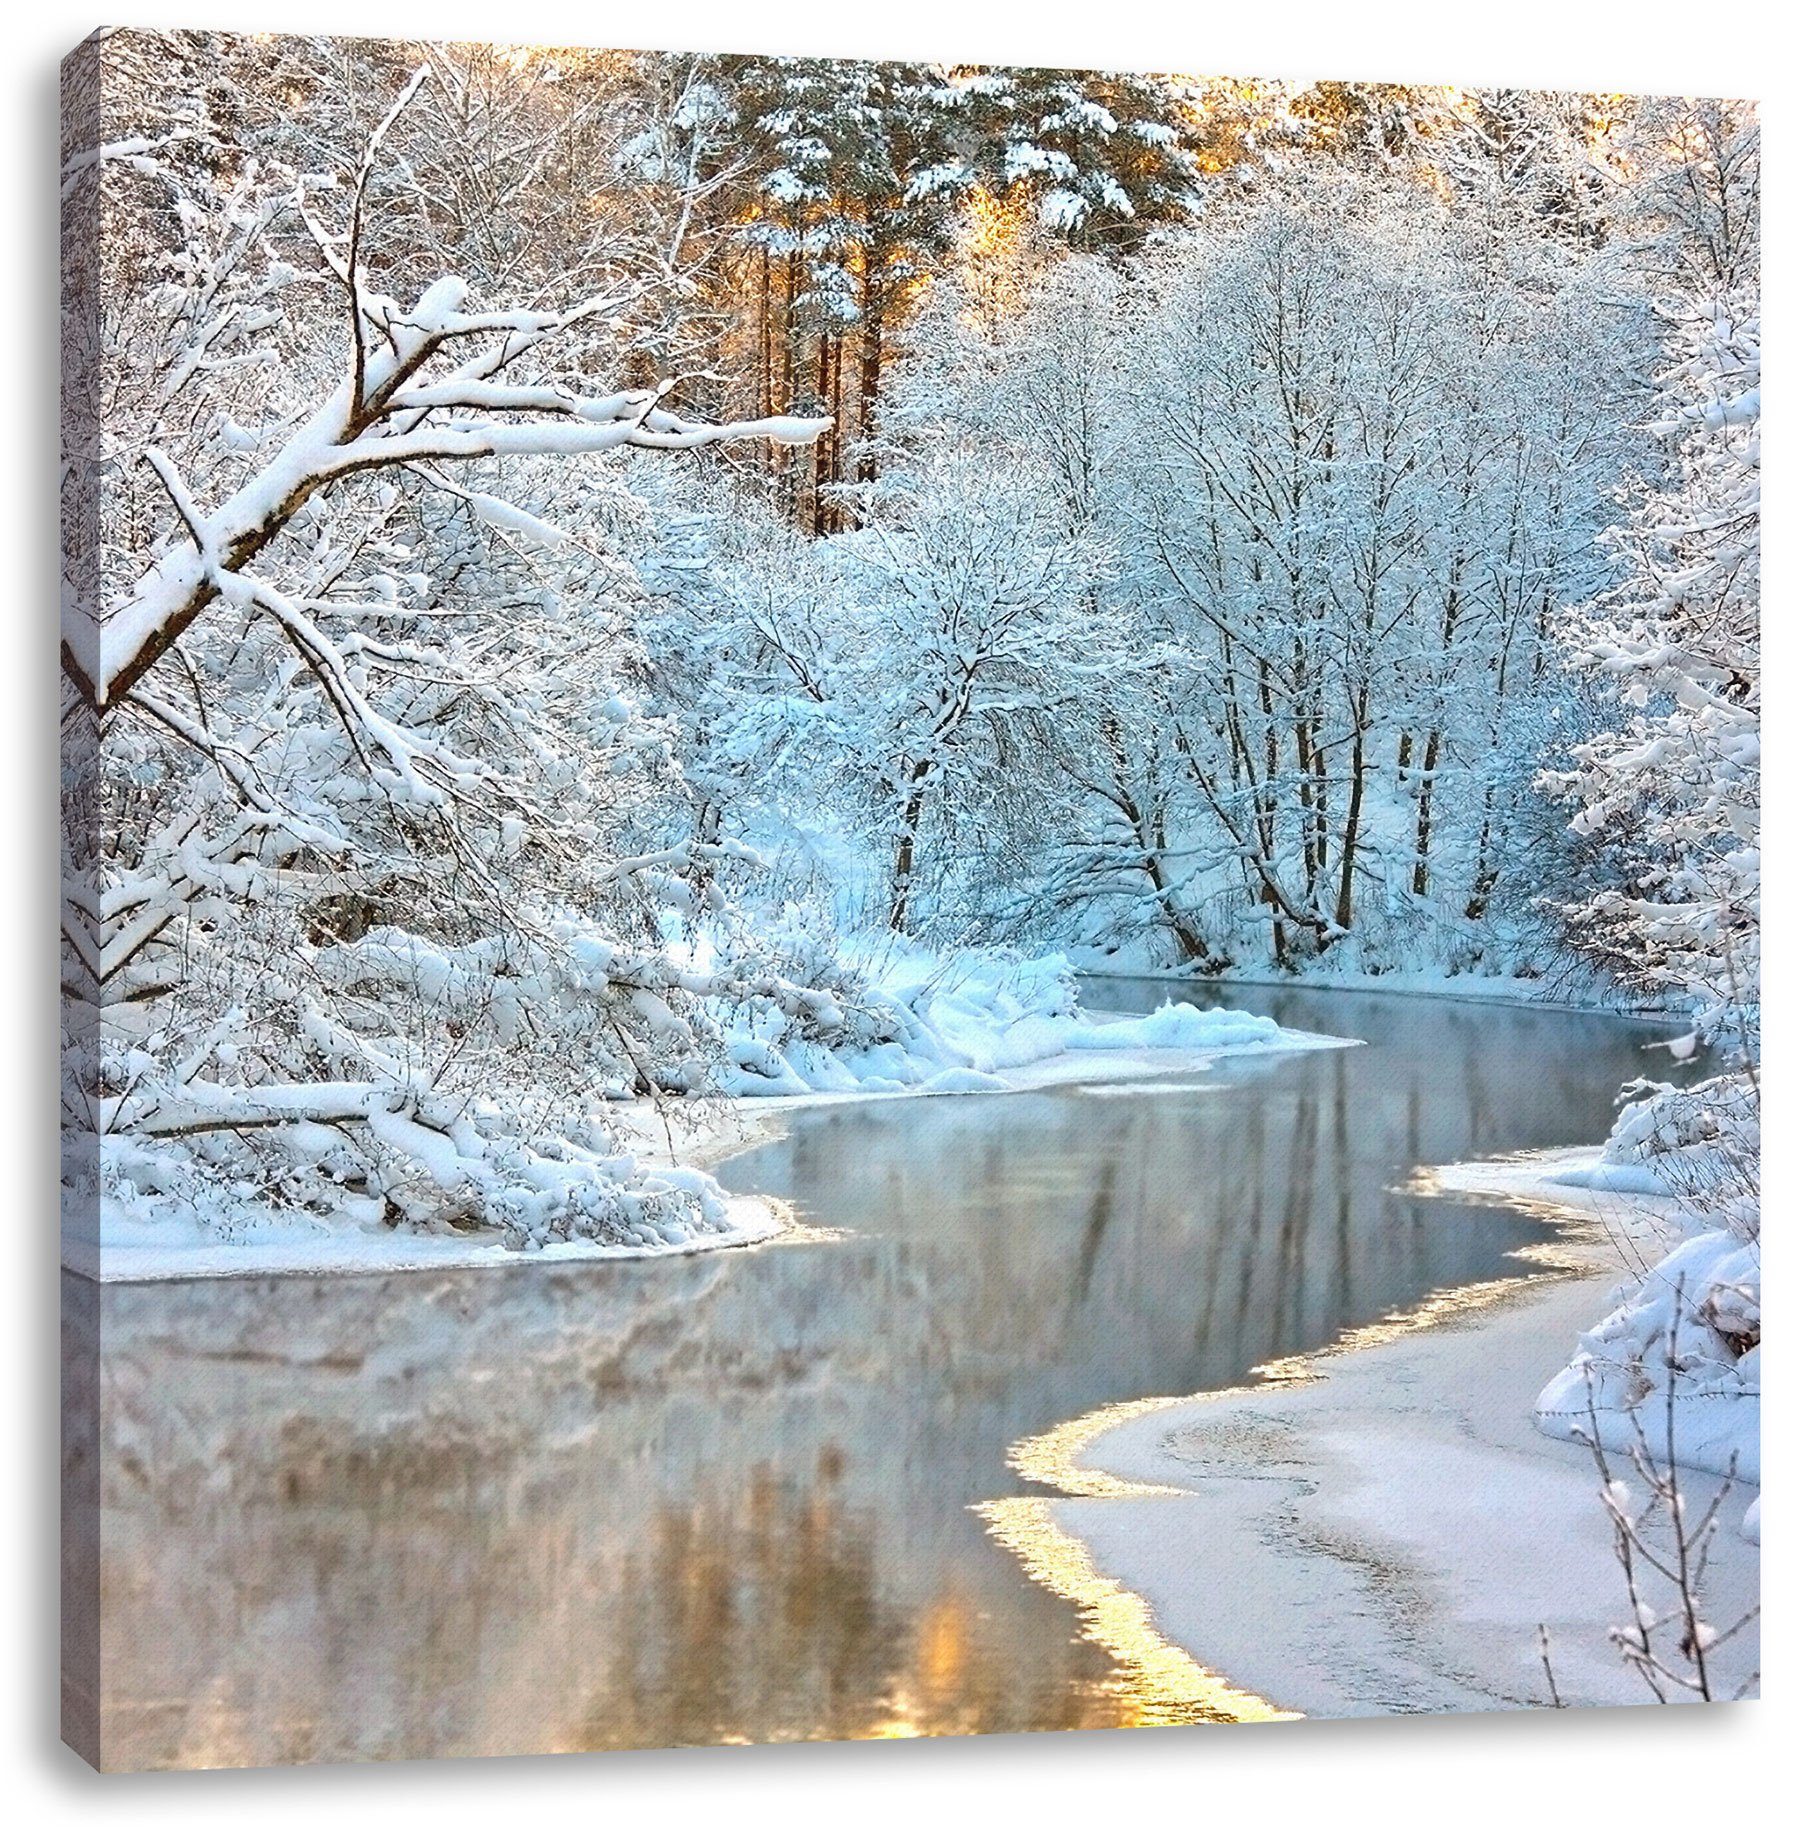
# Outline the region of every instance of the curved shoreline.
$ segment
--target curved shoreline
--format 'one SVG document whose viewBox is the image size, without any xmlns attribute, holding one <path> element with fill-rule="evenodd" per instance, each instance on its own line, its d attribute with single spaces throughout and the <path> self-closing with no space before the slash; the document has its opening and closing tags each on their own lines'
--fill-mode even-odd
<svg viewBox="0 0 1800 1837">
<path fill-rule="evenodd" d="M 1534 1270 L 1429 1296 L 1418 1307 L 1347 1333 L 1323 1352 L 1263 1367 L 1254 1383 L 1192 1397 L 1114 1404 L 1014 1445 L 1010 1464 L 1055 1497 L 992 1502 L 980 1509 L 991 1530 L 1035 1576 L 1075 1603 L 1088 1629 L 1126 1665 L 1141 1667 L 1147 1642 L 1178 1652 L 1218 1688 L 1261 1705 L 1261 1715 L 1346 1716 L 1546 1705 L 1550 1701 L 1536 1629 L 1548 1626 L 1559 1696 L 1569 1705 L 1618 1705 L 1648 1700 L 1607 1639 L 1626 1604 L 1589 1454 L 1542 1436 L 1530 1416 L 1538 1390 L 1603 1306 L 1617 1273 L 1605 1251 L 1644 1228 L 1642 1201 L 1571 1189 L 1543 1190 L 1555 1171 L 1596 1151 L 1566 1151 L 1419 1172 L 1425 1191 L 1514 1206 L 1557 1223 L 1555 1238 L 1516 1253 Z M 1715 1546 L 1713 1587 L 1722 1624 L 1757 1597 L 1759 1578 L 1755 1548 L 1723 1534 Z M 1145 1630 L 1114 1646 L 1096 1606 L 1112 1593 L 1137 1602 Z M 1733 1665 L 1754 1669 L 1754 1641 L 1748 1638 Z M 1202 1708 L 1191 1720 L 1238 1720 Z"/>
</svg>

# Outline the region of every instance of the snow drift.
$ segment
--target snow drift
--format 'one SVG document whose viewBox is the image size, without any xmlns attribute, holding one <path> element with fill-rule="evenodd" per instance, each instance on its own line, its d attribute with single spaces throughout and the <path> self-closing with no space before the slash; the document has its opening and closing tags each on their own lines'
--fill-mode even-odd
<svg viewBox="0 0 1800 1837">
<path fill-rule="evenodd" d="M 1612 1312 L 1579 1340 L 1574 1356 L 1544 1389 L 1535 1406 L 1540 1427 L 1567 1440 L 1597 1437 L 1604 1447 L 1623 1454 L 1645 1445 L 1652 1458 L 1760 1482 L 1761 1311 L 1760 1302 L 1759 1115 L 1756 1088 L 1742 1075 L 1730 1075 L 1687 1090 L 1661 1087 L 1627 1105 L 1597 1164 L 1558 1175 L 1558 1183 L 1598 1191 L 1659 1197 L 1681 1241 L 1640 1279 L 1627 1284 Z"/>
</svg>

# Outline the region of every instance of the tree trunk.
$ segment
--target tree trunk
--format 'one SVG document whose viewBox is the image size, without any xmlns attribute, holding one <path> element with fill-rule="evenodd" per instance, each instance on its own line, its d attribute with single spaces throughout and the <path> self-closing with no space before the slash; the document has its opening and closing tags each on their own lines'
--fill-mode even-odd
<svg viewBox="0 0 1800 1837">
<path fill-rule="evenodd" d="M 1279 866 L 1275 858 L 1276 818 L 1273 787 L 1279 765 L 1278 744 L 1273 717 L 1273 698 L 1267 667 L 1259 664 L 1259 700 L 1265 723 L 1264 760 L 1264 781 L 1257 789 L 1255 798 L 1257 832 L 1262 858 L 1261 874 L 1264 884 L 1264 896 L 1271 908 L 1272 949 L 1277 963 L 1282 968 L 1292 967 L 1281 910 L 1272 879 Z"/>
<path fill-rule="evenodd" d="M 766 244 L 760 251 L 758 387 L 758 415 L 768 417 L 774 415 L 772 349 L 772 288 L 769 256 Z"/>
<path fill-rule="evenodd" d="M 832 370 L 832 387 L 829 409 L 832 419 L 832 428 L 829 437 L 832 450 L 831 474 L 834 482 L 842 482 L 844 474 L 843 458 L 845 441 L 843 414 L 844 345 L 841 338 L 834 341 L 834 354 Z M 840 530 L 847 526 L 844 508 L 838 505 L 833 507 L 832 526 Z"/>
<path fill-rule="evenodd" d="M 1308 905 L 1316 903 L 1318 883 L 1325 868 L 1319 851 L 1314 788 L 1314 758 L 1307 722 L 1302 714 L 1296 721 L 1294 733 L 1302 847 L 1303 884 Z"/>
<path fill-rule="evenodd" d="M 1353 876 L 1359 839 L 1361 815 L 1365 785 L 1365 740 L 1368 697 L 1365 690 L 1357 700 L 1352 743 L 1350 789 L 1340 853 L 1339 882 L 1334 922 L 1339 933 L 1347 933 L 1351 927 L 1353 904 Z"/>
<path fill-rule="evenodd" d="M 836 433 L 835 425 L 813 448 L 811 526 L 815 537 L 827 534 L 830 520 L 828 489 L 835 480 L 834 452 Z M 815 389 L 819 406 L 822 411 L 830 401 L 833 339 L 822 330 L 819 335 Z"/>
<path fill-rule="evenodd" d="M 858 385 L 858 428 L 863 447 L 858 463 L 857 477 L 861 483 L 873 483 L 877 475 L 873 438 L 883 356 L 883 331 L 880 317 L 873 304 L 873 284 L 866 286 Z"/>
<path fill-rule="evenodd" d="M 1422 763 L 1422 775 L 1418 799 L 1412 889 L 1416 896 L 1426 896 L 1429 884 L 1429 852 L 1432 834 L 1434 773 L 1439 759 L 1442 739 L 1442 730 L 1434 727 L 1428 735 Z"/>
<path fill-rule="evenodd" d="M 790 250 L 784 264 L 784 282 L 779 343 L 780 355 L 779 373 L 780 413 L 792 413 L 795 398 L 796 364 L 794 306 L 799 290 L 798 253 Z M 799 469 L 791 449 L 778 446 L 775 450 L 776 471 L 781 481 L 780 501 L 783 514 L 792 517 L 796 510 L 796 484 Z"/>
<path fill-rule="evenodd" d="M 1162 865 L 1162 858 L 1167 846 L 1165 822 L 1159 814 L 1147 836 L 1142 818 L 1136 816 L 1135 801 L 1132 806 L 1140 841 L 1144 846 L 1144 867 L 1184 965 L 1195 965 L 1210 973 L 1226 967 L 1226 960 L 1216 955 L 1176 904 L 1174 888 L 1169 883 Z"/>
<path fill-rule="evenodd" d="M 929 761 L 919 761 L 907 774 L 908 790 L 903 810 L 890 889 L 889 928 L 896 932 L 904 931 L 909 913 L 917 836 L 930 769 Z"/>
<path fill-rule="evenodd" d="M 1493 822 L 1493 791 L 1491 783 L 1484 792 L 1482 820 L 1475 859 L 1475 871 L 1471 886 L 1471 895 L 1465 908 L 1465 918 L 1479 922 L 1484 916 L 1498 875 L 1489 862 Z"/>
</svg>

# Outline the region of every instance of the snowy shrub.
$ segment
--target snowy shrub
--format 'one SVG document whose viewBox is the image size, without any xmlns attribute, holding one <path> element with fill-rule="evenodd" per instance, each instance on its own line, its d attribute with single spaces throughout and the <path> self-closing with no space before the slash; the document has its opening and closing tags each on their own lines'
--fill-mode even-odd
<svg viewBox="0 0 1800 1837">
<path fill-rule="evenodd" d="M 1760 1324 L 1760 524 L 1759 172 L 1755 126 L 1729 104 L 1681 109 L 1661 130 L 1686 155 L 1674 173 L 1653 175 L 1644 198 L 1648 260 L 1668 288 L 1659 303 L 1665 354 L 1656 425 L 1668 453 L 1666 477 L 1639 490 L 1609 541 L 1626 564 L 1621 581 L 1594 603 L 1573 640 L 1573 663 L 1611 687 L 1619 724 L 1574 748 L 1575 767 L 1555 780 L 1576 805 L 1575 831 L 1608 849 L 1609 881 L 1568 911 L 1578 938 L 1624 982 L 1669 1001 L 1692 1017 L 1693 1032 L 1674 1044 L 1683 1057 L 1709 1042 L 1728 1069 L 1691 1089 L 1632 1092 L 1590 1183 L 1674 1195 L 1690 1238 L 1590 1335 L 1539 1404 L 1547 1424 L 1567 1426 L 1591 1387 L 1607 1445 L 1625 1447 L 1655 1394 L 1666 1389 L 1677 1419 L 1672 1457 L 1750 1474 L 1759 1466 Z"/>
</svg>

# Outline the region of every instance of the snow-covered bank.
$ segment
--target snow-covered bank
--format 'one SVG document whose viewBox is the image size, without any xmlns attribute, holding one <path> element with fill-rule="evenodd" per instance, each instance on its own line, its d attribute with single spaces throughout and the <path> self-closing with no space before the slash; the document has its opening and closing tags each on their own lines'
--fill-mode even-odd
<svg viewBox="0 0 1800 1837">
<path fill-rule="evenodd" d="M 63 1264 L 74 1272 L 100 1281 L 123 1282 L 278 1275 L 321 1276 L 388 1274 L 472 1268 L 520 1268 L 546 1262 L 559 1264 L 679 1256 L 760 1243 L 788 1229 L 787 1211 L 776 1201 L 762 1197 L 728 1196 L 723 1228 L 662 1245 L 619 1245 L 581 1238 L 547 1244 L 528 1254 L 508 1249 L 497 1232 L 431 1234 L 302 1227 L 271 1222 L 264 1232 L 240 1242 L 211 1241 L 192 1235 L 180 1242 L 171 1231 L 134 1239 L 129 1231 L 104 1232 L 97 1243 L 91 1235 L 65 1233 Z"/>
<path fill-rule="evenodd" d="M 1632 1615 L 1591 1455 L 1535 1432 L 1530 1399 L 1607 1294 L 1605 1276 L 1556 1280 L 1540 1272 L 1430 1301 L 1412 1315 L 1354 1336 L 1348 1351 L 1282 1366 L 1270 1384 L 1104 1413 L 1014 1451 L 1022 1471 L 1066 1496 L 996 1502 L 987 1521 L 1032 1573 L 1071 1597 L 1103 1640 L 1108 1624 L 1136 1625 L 1135 1646 L 1160 1645 L 1237 1702 L 1316 1717 L 1533 1706 L 1550 1701 L 1537 1628 L 1547 1626 L 1558 1693 L 1567 1705 L 1633 1704 L 1650 1700 L 1607 1636 Z M 1749 1489 L 1736 1486 L 1716 1542 L 1704 1603 L 1715 1625 L 1729 1625 L 1758 1598 L 1758 1552 L 1736 1532 Z M 1724 1695 L 1756 1668 L 1754 1628 L 1724 1650 Z"/>
<path fill-rule="evenodd" d="M 1625 1456 L 1641 1445 L 1657 1460 L 1760 1483 L 1760 1242 L 1738 1222 L 1719 1160 L 1713 1127 L 1696 1143 L 1688 1119 L 1707 1112 L 1707 1085 L 1692 1093 L 1666 1093 L 1627 1107 L 1604 1149 L 1590 1148 L 1433 1170 L 1440 1189 L 1500 1197 L 1534 1210 L 1589 1219 L 1605 1233 L 1615 1280 L 1588 1327 L 1544 1366 L 1556 1374 L 1538 1396 L 1535 1418 L 1546 1433 L 1579 1443 L 1597 1434 L 1602 1446 Z M 1681 1118 L 1667 1119 L 1672 1098 Z"/>
<path fill-rule="evenodd" d="M 1167 1000 L 1151 1014 L 1094 1013 L 1080 1007 L 1072 964 L 1063 952 L 1027 959 L 973 949 L 944 957 L 883 938 L 877 951 L 855 940 L 843 952 L 860 976 L 881 1023 L 873 1040 L 856 1035 L 828 1041 L 765 1017 L 761 1031 L 736 1031 L 729 1040 L 733 1063 L 720 1081 L 733 1097 L 926 1094 L 1015 1090 L 1119 1074 L 1129 1053 L 1143 1071 L 1174 1069 L 1224 1052 L 1278 1050 L 1305 1044 L 1340 1043 L 1283 1029 L 1270 1017 Z"/>
<path fill-rule="evenodd" d="M 1436 969 L 1366 971 L 1313 963 L 1302 973 L 1285 975 L 1258 964 L 1205 975 L 1170 968 L 1120 968 L 1117 955 L 1071 949 L 1069 959 L 1083 977 L 1100 983 L 1109 980 L 1168 983 L 1171 987 L 1262 988 L 1415 996 L 1481 1004 L 1537 1007 L 1557 1012 L 1617 1014 L 1626 1018 L 1666 1019 L 1669 1013 L 1631 1000 L 1615 987 L 1597 981 Z"/>
<path fill-rule="evenodd" d="M 591 1156 L 595 1177 L 629 1190 L 641 1209 L 616 1232 L 505 1232 L 492 1226 L 395 1229 L 376 1200 L 347 1196 L 340 1212 L 324 1214 L 245 1199 L 225 1210 L 135 1176 L 146 1151 L 129 1142 L 113 1150 L 114 1176 L 101 1204 L 68 1207 L 62 1252 L 65 1266 L 97 1279 L 126 1281 L 230 1275 L 374 1273 L 508 1264 L 543 1257 L 561 1262 L 684 1254 L 761 1243 L 787 1228 L 779 1200 L 730 1197 L 704 1169 L 781 1125 L 782 1113 L 804 1105 L 878 1098 L 1002 1094 L 1065 1084 L 1124 1083 L 1204 1070 L 1224 1056 L 1338 1047 L 1351 1042 L 1281 1028 L 1266 1017 L 1168 1002 L 1149 1015 L 1112 1015 L 1080 1009 L 1067 966 L 1059 957 L 1019 963 L 975 955 L 953 964 L 914 955 L 886 962 L 872 985 L 897 1021 L 884 1041 L 828 1048 L 812 1040 L 735 1040 L 738 1075 L 723 1080 L 733 1095 L 615 1103 L 588 1120 L 587 1132 L 607 1148 Z M 456 1163 L 456 1142 L 435 1135 L 418 1150 Z M 441 1183 L 452 1191 L 459 1167 L 450 1164 Z"/>
<path fill-rule="evenodd" d="M 1601 1171 L 1603 1148 L 1588 1145 L 1529 1151 L 1490 1160 L 1455 1163 L 1420 1170 L 1414 1177 L 1414 1190 L 1496 1200 L 1565 1225 L 1586 1226 L 1588 1235 L 1603 1238 L 1614 1245 L 1619 1266 L 1643 1268 L 1645 1257 L 1680 1236 L 1680 1211 L 1670 1194 L 1627 1179 L 1614 1181 Z"/>
</svg>

